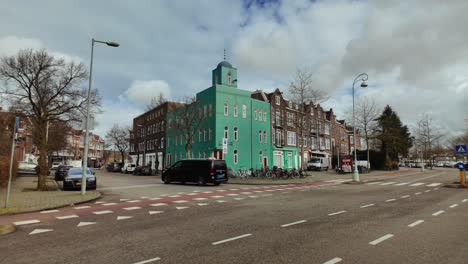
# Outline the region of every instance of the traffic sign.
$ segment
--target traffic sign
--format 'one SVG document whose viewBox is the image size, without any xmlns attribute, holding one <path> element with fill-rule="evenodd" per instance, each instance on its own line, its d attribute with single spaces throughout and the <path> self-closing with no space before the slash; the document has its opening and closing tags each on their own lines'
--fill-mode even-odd
<svg viewBox="0 0 468 264">
<path fill-rule="evenodd" d="M 227 138 L 223 138 L 223 145 L 222 143 L 223 149 L 223 154 L 227 154 L 228 151 L 227 146 L 228 146 L 228 142 Z"/>
<path fill-rule="evenodd" d="M 468 152 L 467 145 L 456 145 L 455 148 L 455 153 L 458 154 L 467 154 Z"/>
</svg>

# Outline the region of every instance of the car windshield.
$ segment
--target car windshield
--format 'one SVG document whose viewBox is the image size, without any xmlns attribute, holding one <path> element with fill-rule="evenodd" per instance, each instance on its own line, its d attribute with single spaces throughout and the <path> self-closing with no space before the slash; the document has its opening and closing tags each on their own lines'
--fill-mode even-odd
<svg viewBox="0 0 468 264">
<path fill-rule="evenodd" d="M 70 168 L 68 172 L 68 175 L 81 175 L 82 173 L 82 168 Z M 89 168 L 87 168 L 87 173 L 88 175 L 92 173 L 91 172 Z"/>
<path fill-rule="evenodd" d="M 314 158 L 309 161 L 312 163 L 316 163 L 320 162 L 320 159 L 316 158 Z"/>
</svg>

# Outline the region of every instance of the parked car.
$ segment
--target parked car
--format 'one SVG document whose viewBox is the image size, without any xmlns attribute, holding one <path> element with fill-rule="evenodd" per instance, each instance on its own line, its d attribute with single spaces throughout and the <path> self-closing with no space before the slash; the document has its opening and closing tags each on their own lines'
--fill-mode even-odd
<svg viewBox="0 0 468 264">
<path fill-rule="evenodd" d="M 18 164 L 18 172 L 21 174 L 36 174 L 36 167 L 39 166 L 35 163 L 26 161 L 19 161 Z"/>
<path fill-rule="evenodd" d="M 60 165 L 63 165 L 61 163 L 57 162 L 53 162 L 51 166 L 52 171 L 53 170 L 57 169 Z"/>
<path fill-rule="evenodd" d="M 121 172 L 124 173 L 131 173 L 135 170 L 136 166 L 136 164 L 134 163 L 127 163 L 121 168 Z"/>
<path fill-rule="evenodd" d="M 67 173 L 70 168 L 72 168 L 72 166 L 68 165 L 60 165 L 55 172 L 55 180 L 58 181 L 63 181 L 63 180 Z"/>
<path fill-rule="evenodd" d="M 151 175 L 151 170 L 150 166 L 139 166 L 134 168 L 133 175 L 138 175 L 138 176 L 142 175 L 143 176 L 147 176 Z"/>
<path fill-rule="evenodd" d="M 201 159 L 200 160 L 195 159 L 191 160 L 181 160 L 177 162 L 172 166 L 163 172 L 162 177 L 162 181 L 166 184 L 173 182 L 182 182 L 180 183 L 193 182 L 198 183 L 198 185 L 205 185 L 208 183 L 213 183 L 214 185 L 218 185 L 221 183 L 226 183 L 228 179 L 226 162 L 223 160 Z"/>
<path fill-rule="evenodd" d="M 82 180 L 82 168 L 81 168 L 73 167 L 75 168 L 70 168 L 67 173 L 63 180 L 63 190 L 74 189 L 81 188 Z M 86 170 L 86 188 L 89 189 L 96 189 L 97 183 L 96 177 L 94 173 L 88 168 Z"/>
<path fill-rule="evenodd" d="M 312 157 L 307 163 L 307 170 L 319 170 L 317 171 L 325 170 L 327 171 L 329 167 L 329 165 L 328 158 L 324 157 Z"/>
<path fill-rule="evenodd" d="M 119 162 L 113 162 L 109 164 L 108 164 L 106 168 L 107 171 L 112 172 L 121 172 L 121 170 L 124 165 L 123 163 Z"/>
</svg>

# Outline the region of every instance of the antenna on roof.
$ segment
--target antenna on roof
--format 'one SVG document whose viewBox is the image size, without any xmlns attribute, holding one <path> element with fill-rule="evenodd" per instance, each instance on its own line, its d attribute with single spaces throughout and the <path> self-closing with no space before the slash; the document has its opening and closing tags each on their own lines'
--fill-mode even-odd
<svg viewBox="0 0 468 264">
<path fill-rule="evenodd" d="M 226 61 L 226 49 L 224 47 L 224 61 Z"/>
</svg>

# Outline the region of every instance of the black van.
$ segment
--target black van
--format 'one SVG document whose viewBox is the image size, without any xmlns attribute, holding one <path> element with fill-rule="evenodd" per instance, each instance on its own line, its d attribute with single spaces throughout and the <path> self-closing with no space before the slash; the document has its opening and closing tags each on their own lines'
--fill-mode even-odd
<svg viewBox="0 0 468 264">
<path fill-rule="evenodd" d="M 180 183 L 193 182 L 197 183 L 200 185 L 204 185 L 208 183 L 213 183 L 214 185 L 218 185 L 221 183 L 226 183 L 228 180 L 227 172 L 227 168 L 226 164 L 224 160 L 196 159 L 192 159 L 190 160 L 182 160 L 178 161 L 164 172 L 163 172 L 161 180 L 166 184 L 173 182 L 182 182 Z"/>
</svg>

